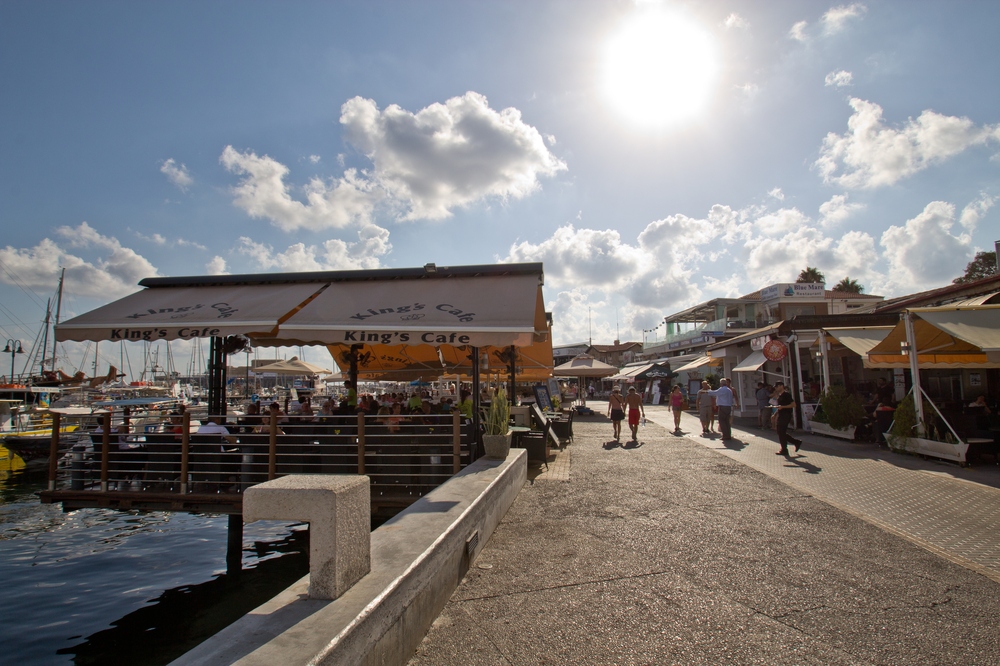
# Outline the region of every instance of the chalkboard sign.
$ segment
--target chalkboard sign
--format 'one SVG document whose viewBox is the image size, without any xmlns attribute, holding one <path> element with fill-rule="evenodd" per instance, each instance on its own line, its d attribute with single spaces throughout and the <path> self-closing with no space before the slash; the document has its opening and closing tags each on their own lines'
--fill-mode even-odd
<svg viewBox="0 0 1000 666">
<path fill-rule="evenodd" d="M 548 389 L 545 385 L 536 385 L 533 387 L 536 403 L 543 411 L 551 411 L 552 407 Z"/>
</svg>

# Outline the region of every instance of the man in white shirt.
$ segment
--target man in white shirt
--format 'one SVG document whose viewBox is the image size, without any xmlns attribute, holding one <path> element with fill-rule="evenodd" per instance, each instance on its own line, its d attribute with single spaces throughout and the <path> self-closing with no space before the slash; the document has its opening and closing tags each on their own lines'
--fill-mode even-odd
<svg viewBox="0 0 1000 666">
<path fill-rule="evenodd" d="M 720 382 L 720 388 L 707 392 L 716 398 L 716 405 L 718 408 L 718 419 L 723 441 L 728 441 L 732 439 L 731 424 L 732 414 L 733 408 L 739 406 L 735 393 L 730 387 L 731 382 L 729 378 L 723 378 Z"/>
</svg>

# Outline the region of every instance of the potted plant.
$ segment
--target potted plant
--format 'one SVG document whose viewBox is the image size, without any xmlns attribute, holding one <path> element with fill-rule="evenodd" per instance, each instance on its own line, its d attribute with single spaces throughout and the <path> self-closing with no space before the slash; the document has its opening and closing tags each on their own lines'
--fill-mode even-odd
<svg viewBox="0 0 1000 666">
<path fill-rule="evenodd" d="M 511 436 L 509 429 L 510 409 L 505 391 L 501 387 L 492 398 L 484 426 L 483 441 L 486 459 L 506 460 L 510 448 Z"/>
<path fill-rule="evenodd" d="M 939 422 L 932 414 L 940 415 L 929 400 L 922 401 L 925 417 L 923 425 L 919 427 L 912 391 L 899 405 L 894 414 L 894 420 L 887 437 L 888 446 L 895 451 L 952 460 L 965 466 L 969 444 L 956 438 L 948 427 L 943 425 L 943 420 Z"/>
<path fill-rule="evenodd" d="M 858 396 L 850 394 L 841 386 L 830 386 L 819 398 L 819 407 L 810 420 L 811 429 L 815 432 L 830 436 L 853 440 L 855 435 L 856 428 L 862 423 L 865 416 L 864 406 Z"/>
</svg>

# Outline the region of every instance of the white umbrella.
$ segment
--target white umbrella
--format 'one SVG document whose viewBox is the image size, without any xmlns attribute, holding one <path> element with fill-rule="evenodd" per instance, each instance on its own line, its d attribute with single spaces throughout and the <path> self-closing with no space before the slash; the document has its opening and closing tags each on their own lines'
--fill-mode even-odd
<svg viewBox="0 0 1000 666">
<path fill-rule="evenodd" d="M 294 356 L 292 359 L 279 361 L 266 365 L 258 366 L 252 370 L 256 373 L 273 373 L 279 375 L 304 376 L 309 375 L 328 375 L 333 374 L 330 370 L 301 360 Z"/>
<path fill-rule="evenodd" d="M 578 399 L 583 405 L 586 401 L 583 377 L 599 378 L 608 377 L 616 374 L 620 371 L 617 367 L 601 362 L 586 354 L 579 354 L 568 362 L 555 367 L 552 375 L 559 376 L 578 377 Z"/>
</svg>

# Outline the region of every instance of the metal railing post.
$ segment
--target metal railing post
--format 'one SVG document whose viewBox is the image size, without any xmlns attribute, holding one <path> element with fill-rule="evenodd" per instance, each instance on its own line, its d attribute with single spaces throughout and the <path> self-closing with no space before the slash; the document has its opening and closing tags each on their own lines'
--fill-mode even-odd
<svg viewBox="0 0 1000 666">
<path fill-rule="evenodd" d="M 366 473 L 365 468 L 365 415 L 363 412 L 359 412 L 357 416 L 358 422 L 358 474 L 363 475 Z"/>
<path fill-rule="evenodd" d="M 452 411 L 453 443 L 453 473 L 458 473 L 461 468 L 461 415 L 459 411 Z"/>
<path fill-rule="evenodd" d="M 55 490 L 58 459 L 57 457 L 59 445 L 60 431 L 60 414 L 53 412 L 52 431 L 51 436 L 49 464 L 48 485 L 48 490 Z"/>
<path fill-rule="evenodd" d="M 273 412 L 270 413 L 269 430 L 268 472 L 268 481 L 276 478 L 277 437 L 277 414 Z"/>
<path fill-rule="evenodd" d="M 190 451 L 190 413 L 186 411 L 182 414 L 181 447 L 181 455 L 180 494 L 187 494 L 188 488 L 189 455 Z"/>
<path fill-rule="evenodd" d="M 101 492 L 108 492 L 109 470 L 110 445 L 111 414 L 109 412 L 103 416 L 102 431 L 102 442 L 101 479 Z"/>
</svg>

